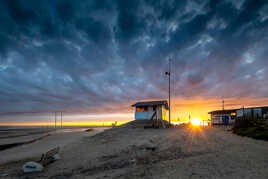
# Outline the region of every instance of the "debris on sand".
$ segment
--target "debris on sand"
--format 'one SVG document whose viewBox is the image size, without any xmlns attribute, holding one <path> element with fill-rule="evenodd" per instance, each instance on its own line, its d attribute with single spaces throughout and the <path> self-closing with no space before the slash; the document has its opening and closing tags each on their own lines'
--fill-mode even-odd
<svg viewBox="0 0 268 179">
<path fill-rule="evenodd" d="M 95 130 L 92 128 L 88 128 L 90 129 L 86 129 L 85 132 L 91 132 Z"/>
<path fill-rule="evenodd" d="M 92 128 L 88 128 L 90 129 L 86 129 L 85 132 L 91 132 L 95 130 Z"/>
<path fill-rule="evenodd" d="M 44 167 L 40 164 L 36 162 L 26 162 L 23 166 L 23 172 L 26 173 L 40 172 L 43 171 Z"/>
<path fill-rule="evenodd" d="M 0 177 L 7 177 L 9 175 L 6 173 L 0 173 Z"/>
</svg>

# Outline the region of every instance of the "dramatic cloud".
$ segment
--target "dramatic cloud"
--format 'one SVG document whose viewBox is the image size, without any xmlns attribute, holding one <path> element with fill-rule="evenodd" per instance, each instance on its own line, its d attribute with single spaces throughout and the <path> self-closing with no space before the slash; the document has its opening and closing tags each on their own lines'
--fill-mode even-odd
<svg viewBox="0 0 268 179">
<path fill-rule="evenodd" d="M 12 112 L 69 110 L 76 112 L 106 112 L 126 110 L 133 101 L 144 99 L 156 99 L 167 98 L 167 77 L 163 74 L 168 68 L 168 59 L 172 58 L 172 97 L 187 99 L 192 98 L 245 97 L 257 98 L 268 97 L 268 2 L 264 0 L 223 0 L 219 1 L 211 0 L 190 0 L 186 1 L 172 0 L 148 0 L 128 1 L 122 0 L 114 1 L 106 0 L 102 1 L 96 0 L 75 1 L 71 0 L 8 0 L 0 3 L 0 113 Z"/>
</svg>

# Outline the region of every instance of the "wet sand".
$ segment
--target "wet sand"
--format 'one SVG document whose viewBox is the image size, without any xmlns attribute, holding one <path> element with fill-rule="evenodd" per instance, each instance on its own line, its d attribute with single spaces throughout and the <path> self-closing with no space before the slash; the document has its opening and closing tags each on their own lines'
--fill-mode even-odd
<svg viewBox="0 0 268 179">
<path fill-rule="evenodd" d="M 215 128 L 194 128 L 182 127 L 171 129 L 150 129 L 134 128 L 128 125 L 114 128 L 92 136 L 85 136 L 63 147 L 60 153 L 62 159 L 53 163 L 46 168 L 44 172 L 24 175 L 21 170 L 22 163 L 12 163 L 8 165 L 0 166 L 1 171 L 9 172 L 9 178 L 16 178 L 25 177 L 30 178 L 95 178 L 127 178 L 132 179 L 140 178 L 161 179 L 170 178 L 174 179 L 185 178 L 268 178 L 268 142 L 256 140 L 244 137 L 238 136 L 224 130 Z"/>
</svg>

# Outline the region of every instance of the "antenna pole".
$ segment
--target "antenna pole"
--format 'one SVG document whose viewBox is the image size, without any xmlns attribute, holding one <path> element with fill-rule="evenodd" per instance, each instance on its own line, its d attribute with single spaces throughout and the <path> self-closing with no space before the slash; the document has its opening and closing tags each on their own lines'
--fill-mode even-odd
<svg viewBox="0 0 268 179">
<path fill-rule="evenodd" d="M 245 120 L 244 111 L 245 107 L 244 109 L 244 104 L 243 107 L 243 120 Z"/>
<path fill-rule="evenodd" d="M 61 113 L 61 129 L 62 127 L 62 111 Z"/>
<path fill-rule="evenodd" d="M 168 98 L 169 102 L 168 106 L 169 104 L 168 110 L 169 108 L 169 127 L 171 123 L 171 108 L 170 104 L 171 104 L 170 89 L 170 80 L 171 70 L 171 66 L 170 62 L 171 64 L 171 60 L 169 57 L 169 71 L 168 72 L 164 72 L 166 73 L 164 74 L 168 76 L 169 84 L 169 90 L 168 88 L 169 92 L 169 97 Z"/>
<path fill-rule="evenodd" d="M 224 112 L 224 99 L 223 97 L 222 104 L 222 108 Z"/>
<path fill-rule="evenodd" d="M 56 129 L 56 121 L 57 119 L 56 118 L 57 112 L 55 112 L 55 131 Z"/>
<path fill-rule="evenodd" d="M 188 123 L 191 123 L 191 115 L 189 113 L 189 119 Z"/>
<path fill-rule="evenodd" d="M 170 77 L 171 73 L 170 75 L 171 71 L 171 63 L 170 65 L 171 61 L 169 58 L 169 126 L 171 123 L 171 104 L 170 91 Z"/>
</svg>

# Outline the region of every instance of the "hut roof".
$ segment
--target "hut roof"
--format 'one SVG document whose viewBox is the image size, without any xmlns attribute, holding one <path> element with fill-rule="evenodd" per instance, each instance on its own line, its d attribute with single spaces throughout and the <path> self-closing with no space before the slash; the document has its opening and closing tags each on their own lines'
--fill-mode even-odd
<svg viewBox="0 0 268 179">
<path fill-rule="evenodd" d="M 157 106 L 164 105 L 167 110 L 168 108 L 168 104 L 166 100 L 161 100 L 163 101 L 150 101 L 138 102 L 132 105 L 132 107 L 138 107 L 153 106 Z"/>
<path fill-rule="evenodd" d="M 235 109 L 221 110 L 212 111 L 207 114 L 211 114 L 214 115 L 225 114 L 232 113 L 237 111 L 238 110 L 242 110 L 243 108 L 241 108 L 239 109 Z M 263 112 L 268 112 L 268 106 L 261 106 L 257 107 L 251 107 L 245 108 L 244 107 L 245 111 L 247 109 L 262 109 Z"/>
<path fill-rule="evenodd" d="M 224 110 L 218 110 L 209 112 L 208 114 L 217 115 L 226 114 L 230 114 L 235 112 L 239 109 L 226 109 Z"/>
</svg>

